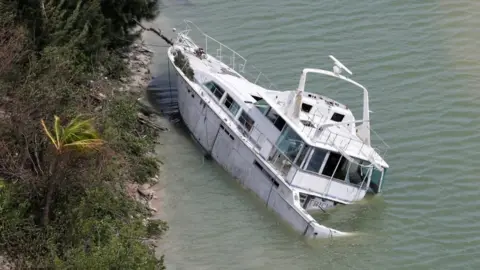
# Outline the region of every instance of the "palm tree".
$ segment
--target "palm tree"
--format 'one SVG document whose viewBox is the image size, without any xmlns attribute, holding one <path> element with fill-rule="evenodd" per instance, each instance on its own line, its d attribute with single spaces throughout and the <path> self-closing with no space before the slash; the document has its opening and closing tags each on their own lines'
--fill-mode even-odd
<svg viewBox="0 0 480 270">
<path fill-rule="evenodd" d="M 43 215 L 43 224 L 48 226 L 49 214 L 52 198 L 57 186 L 57 181 L 60 177 L 57 170 L 59 166 L 59 162 L 63 158 L 65 153 L 71 151 L 81 151 L 98 149 L 104 142 L 104 141 L 100 139 L 93 125 L 93 118 L 82 120 L 80 115 L 70 121 L 66 126 L 62 126 L 59 117 L 55 115 L 54 118 L 53 128 L 50 132 L 42 118 L 41 124 L 45 133 L 54 147 L 55 149 L 55 156 L 49 170 L 47 179 L 48 185 L 46 198 Z"/>
</svg>

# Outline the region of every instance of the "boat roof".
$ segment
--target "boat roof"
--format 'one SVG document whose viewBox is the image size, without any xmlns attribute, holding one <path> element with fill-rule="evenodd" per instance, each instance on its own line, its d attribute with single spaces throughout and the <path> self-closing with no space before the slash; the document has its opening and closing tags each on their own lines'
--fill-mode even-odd
<svg viewBox="0 0 480 270">
<path fill-rule="evenodd" d="M 260 93 L 264 91 L 265 89 L 244 79 L 245 78 L 240 78 L 227 74 L 215 74 L 215 76 L 219 82 L 226 86 L 230 89 L 236 89 L 235 93 L 245 102 L 250 103 L 254 103 L 257 101 L 251 96 L 256 96 L 261 97 Z"/>
</svg>

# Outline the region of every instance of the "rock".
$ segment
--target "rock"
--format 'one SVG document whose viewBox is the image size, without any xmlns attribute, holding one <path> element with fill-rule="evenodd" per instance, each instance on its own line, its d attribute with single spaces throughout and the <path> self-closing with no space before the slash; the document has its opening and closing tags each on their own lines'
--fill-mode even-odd
<svg viewBox="0 0 480 270">
<path fill-rule="evenodd" d="M 101 93 L 93 93 L 95 94 L 90 94 L 91 97 L 99 101 L 103 101 L 107 99 L 105 98 L 107 98 L 105 94 Z"/>
<path fill-rule="evenodd" d="M 160 177 L 157 175 L 153 176 L 155 177 L 150 178 L 150 181 L 156 183 L 158 183 L 160 181 Z"/>
<path fill-rule="evenodd" d="M 143 190 L 148 190 L 151 186 L 148 184 L 146 183 L 142 185 L 139 187 Z"/>
<path fill-rule="evenodd" d="M 157 240 L 155 239 L 145 239 L 141 242 L 146 245 L 151 249 L 154 250 L 154 249 L 159 246 L 156 243 Z"/>
<path fill-rule="evenodd" d="M 128 196 L 135 200 L 137 200 L 139 199 L 138 192 L 138 184 L 134 183 L 128 183 L 126 187 L 126 191 Z"/>
<path fill-rule="evenodd" d="M 150 185 L 148 184 L 143 184 L 142 186 L 137 189 L 138 193 L 144 197 L 145 199 L 150 200 L 153 198 L 154 192 L 154 191 L 150 189 Z"/>
<path fill-rule="evenodd" d="M 147 208 L 152 211 L 154 212 L 158 212 L 159 211 L 155 208 L 151 206 L 150 202 L 147 203 Z"/>
<path fill-rule="evenodd" d="M 155 152 L 149 151 L 151 152 L 147 152 L 145 155 L 146 157 L 151 158 L 156 158 L 156 156 Z"/>
<path fill-rule="evenodd" d="M 168 131 L 169 129 L 164 127 L 161 125 L 161 121 L 158 121 L 158 118 L 154 118 L 154 121 L 150 120 L 148 117 L 141 113 L 137 113 L 137 120 L 141 123 L 146 125 L 156 130 L 161 131 Z"/>
</svg>

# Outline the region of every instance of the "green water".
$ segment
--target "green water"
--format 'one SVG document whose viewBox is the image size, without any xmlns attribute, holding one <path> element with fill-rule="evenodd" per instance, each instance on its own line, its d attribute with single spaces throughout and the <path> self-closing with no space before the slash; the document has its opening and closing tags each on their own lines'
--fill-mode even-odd
<svg viewBox="0 0 480 270">
<path fill-rule="evenodd" d="M 395 0 L 360 1 L 268 0 L 262 1 L 190 0 L 191 5 L 182 5 L 187 1 L 169 0 L 164 2 L 163 12 L 156 25 L 163 29 L 180 26 L 184 17 L 192 20 L 208 33 L 236 50 L 267 74 L 280 88 L 294 89 L 298 82 L 300 72 L 305 67 L 332 68 L 328 54 L 333 54 L 353 71 L 353 78 L 366 86 L 370 92 L 373 127 L 391 147 L 386 158 L 390 166 L 388 180 L 381 196 L 366 200 L 359 204 L 335 209 L 330 215 L 320 216 L 326 225 L 342 230 L 361 232 L 360 236 L 344 239 L 307 241 L 296 234 L 252 194 L 243 189 L 216 164 L 202 159 L 201 153 L 186 133 L 181 130 L 163 134 L 160 155 L 165 163 L 163 175 L 167 178 L 164 215 L 171 227 L 157 252 L 165 254 L 168 269 L 480 269 L 480 189 L 478 183 L 480 152 L 480 88 L 480 1 L 472 0 Z M 308 90 L 322 92 L 352 106 L 359 102 L 357 94 L 325 91 L 321 82 L 313 79 Z M 157 53 L 154 71 L 160 71 L 165 60 L 164 48 L 157 47 Z M 163 44 L 161 40 L 149 37 L 151 44 Z"/>
</svg>

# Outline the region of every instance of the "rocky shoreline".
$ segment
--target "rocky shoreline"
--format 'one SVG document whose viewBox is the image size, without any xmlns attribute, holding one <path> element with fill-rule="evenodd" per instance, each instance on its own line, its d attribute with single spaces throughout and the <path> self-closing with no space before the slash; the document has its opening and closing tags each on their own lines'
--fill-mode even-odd
<svg viewBox="0 0 480 270">
<path fill-rule="evenodd" d="M 144 93 L 148 85 L 152 78 L 150 68 L 154 54 L 154 52 L 144 43 L 143 39 L 140 39 L 131 46 L 131 50 L 126 56 L 125 60 L 131 73 L 128 78 L 121 78 L 122 85 L 118 89 L 119 92 L 128 92 L 136 94 Z M 163 213 L 162 208 L 164 193 L 164 184 L 161 177 L 162 161 L 158 161 L 159 172 L 146 183 L 141 185 L 133 182 L 127 184 L 127 194 L 133 199 L 143 204 L 152 214 L 150 219 L 158 219 Z M 138 111 L 137 118 L 139 122 L 152 128 L 159 132 L 164 132 L 170 130 L 164 126 L 166 120 L 154 113 L 146 114 Z M 155 156 L 155 152 L 151 152 L 146 155 Z M 141 106 L 150 106 L 143 101 Z M 137 100 L 142 101 L 144 95 Z"/>
</svg>

